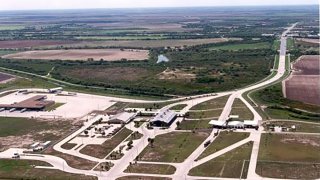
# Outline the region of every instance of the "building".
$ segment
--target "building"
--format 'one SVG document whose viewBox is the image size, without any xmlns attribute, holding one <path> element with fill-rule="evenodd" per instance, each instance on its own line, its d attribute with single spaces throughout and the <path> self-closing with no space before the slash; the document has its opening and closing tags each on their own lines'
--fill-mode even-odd
<svg viewBox="0 0 320 180">
<path fill-rule="evenodd" d="M 108 123 L 119 124 L 125 124 L 129 122 L 135 118 L 136 114 L 136 113 L 123 112 L 118 114 L 117 114 L 111 117 L 109 121 L 108 119 Z"/>
<path fill-rule="evenodd" d="M 163 127 L 167 127 L 171 125 L 174 120 L 175 120 L 177 116 L 176 112 L 173 111 L 166 108 L 162 109 L 161 109 L 158 113 L 150 122 L 151 125 L 154 126 Z"/>
<path fill-rule="evenodd" d="M 5 108 L 3 109 L 16 110 L 24 110 L 22 111 L 31 110 L 42 110 L 49 106 L 53 105 L 55 103 L 54 101 L 50 101 L 46 100 L 47 98 L 47 96 L 43 95 L 37 95 L 35 96 L 30 98 L 23 101 L 11 104 L 0 104 L 0 109 Z"/>
<path fill-rule="evenodd" d="M 214 127 L 212 128 L 255 128 L 259 127 L 259 125 L 258 121 L 251 120 L 239 121 L 224 121 L 212 120 L 208 123 Z"/>
</svg>

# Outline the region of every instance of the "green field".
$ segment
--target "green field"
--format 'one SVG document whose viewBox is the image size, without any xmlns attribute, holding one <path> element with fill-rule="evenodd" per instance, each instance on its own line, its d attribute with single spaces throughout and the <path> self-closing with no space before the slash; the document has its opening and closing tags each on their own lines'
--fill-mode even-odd
<svg viewBox="0 0 320 180">
<path fill-rule="evenodd" d="M 147 36 L 148 35 L 143 36 L 139 35 L 140 36 L 86 36 L 76 37 L 76 39 L 81 40 L 147 40 L 145 39 L 155 40 L 166 39 L 166 36 L 157 35 L 153 35 Z"/>
<path fill-rule="evenodd" d="M 249 133 L 237 133 L 235 132 L 221 131 L 218 136 L 205 150 L 197 159 L 201 159 L 208 156 L 209 155 L 214 153 L 227 147 L 231 145 L 248 137 L 249 137 Z"/>
<path fill-rule="evenodd" d="M 315 133 L 319 133 L 320 131 L 320 122 L 319 124 L 304 122 L 286 121 L 278 121 L 274 122 L 270 122 L 270 125 L 280 126 L 285 127 L 289 127 L 289 128 L 293 126 L 293 125 L 297 128 L 293 131 L 296 132 L 300 132 Z M 265 126 L 266 128 L 266 125 Z"/>
<path fill-rule="evenodd" d="M 123 172 L 132 173 L 138 173 L 155 174 L 173 174 L 175 171 L 176 170 L 175 167 L 168 165 L 164 165 L 150 164 L 136 163 L 138 164 L 133 164 L 128 166 L 127 169 Z"/>
<path fill-rule="evenodd" d="M 320 148 L 319 144 L 320 140 L 320 136 L 310 135 L 300 135 L 272 134 L 263 134 L 261 138 L 259 151 L 258 162 L 256 172 L 261 175 L 265 177 L 278 178 L 290 178 L 297 179 L 295 178 L 310 179 L 314 179 L 320 177 L 316 170 L 320 168 Z"/>
<path fill-rule="evenodd" d="M 238 178 L 246 178 L 249 165 L 250 156 L 251 156 L 252 147 L 253 143 L 249 142 L 239 147 L 220 156 L 211 160 L 192 169 L 188 174 L 194 176 L 215 177 Z"/>
<path fill-rule="evenodd" d="M 209 125 L 210 120 L 183 120 L 178 127 L 179 130 L 193 130 L 206 129 L 210 129 L 211 127 L 211 125 Z"/>
<path fill-rule="evenodd" d="M 201 144 L 209 134 L 205 132 L 197 132 L 193 133 L 189 132 L 173 132 L 167 134 L 156 136 L 155 138 L 153 147 L 150 145 L 144 149 L 138 157 L 138 160 L 146 161 L 167 162 L 182 162 Z"/>
<path fill-rule="evenodd" d="M 87 145 L 83 148 L 80 151 L 80 153 L 92 156 L 97 158 L 101 158 L 101 159 L 105 157 L 110 153 L 123 141 L 132 133 L 132 131 L 126 128 L 124 128 L 122 129 L 110 139 L 106 141 L 101 145 Z"/>
<path fill-rule="evenodd" d="M 243 103 L 240 99 L 236 98 L 232 106 L 231 114 L 234 115 L 239 115 L 239 119 L 244 120 L 249 120 L 253 119 L 253 115 L 249 108 Z"/>
<path fill-rule="evenodd" d="M 0 31 L 8 31 L 17 30 L 21 30 L 25 28 L 25 26 L 21 25 L 0 25 Z"/>
<path fill-rule="evenodd" d="M 225 105 L 229 97 L 230 96 L 224 96 L 222 97 L 216 98 L 196 105 L 191 108 L 191 110 L 201 110 L 212 109 L 223 108 Z"/>
<path fill-rule="evenodd" d="M 242 44 L 241 43 L 237 44 L 233 44 L 220 46 L 215 46 L 208 49 L 212 50 L 230 50 L 235 51 L 239 50 L 252 49 L 266 49 L 270 48 L 270 43 L 268 42 L 260 42 L 258 43 Z"/>
<path fill-rule="evenodd" d="M 39 169 L 33 167 L 34 165 L 43 166 L 51 166 L 51 165 L 44 162 L 27 160 L 15 160 L 1 159 L 0 164 L 0 179 L 41 179 L 56 180 L 60 179 L 77 180 L 93 180 L 98 179 L 95 177 L 69 173 L 64 172 L 59 170 L 55 170 Z"/>
<path fill-rule="evenodd" d="M 218 110 L 213 110 L 197 111 L 189 111 L 186 116 L 187 118 L 191 119 L 195 119 L 212 118 L 216 118 L 220 116 L 223 109 L 216 109 Z"/>
</svg>

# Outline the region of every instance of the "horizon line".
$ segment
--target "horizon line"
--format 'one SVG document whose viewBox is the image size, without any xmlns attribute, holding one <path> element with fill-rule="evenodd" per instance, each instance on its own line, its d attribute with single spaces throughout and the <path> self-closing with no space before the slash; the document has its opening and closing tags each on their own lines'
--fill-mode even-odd
<svg viewBox="0 0 320 180">
<path fill-rule="evenodd" d="M 319 4 L 283 4 L 271 5 L 273 4 L 267 5 L 252 5 L 249 4 L 245 5 L 229 5 L 203 6 L 166 6 L 152 7 L 154 6 L 146 7 L 113 7 L 107 8 L 109 7 L 98 8 L 100 7 L 94 8 L 59 8 L 47 9 L 43 8 L 37 9 L 0 9 L 0 11 L 42 11 L 47 10 L 51 11 L 64 10 L 98 10 L 109 9 L 107 10 L 116 9 L 156 9 L 175 8 L 205 8 L 224 7 L 274 7 L 293 6 L 319 6 Z"/>
</svg>

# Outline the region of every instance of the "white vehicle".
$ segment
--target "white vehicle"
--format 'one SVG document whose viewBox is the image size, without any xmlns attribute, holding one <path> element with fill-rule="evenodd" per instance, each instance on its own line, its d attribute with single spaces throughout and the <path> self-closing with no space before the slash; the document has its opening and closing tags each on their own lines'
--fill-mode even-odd
<svg viewBox="0 0 320 180">
<path fill-rule="evenodd" d="M 6 109 L 4 108 L 0 108 L 0 112 L 4 111 Z"/>
<path fill-rule="evenodd" d="M 16 108 L 13 108 L 8 111 L 11 112 L 12 112 L 16 110 Z"/>
<path fill-rule="evenodd" d="M 21 110 L 20 113 L 22 113 L 28 110 L 25 108 Z"/>
</svg>

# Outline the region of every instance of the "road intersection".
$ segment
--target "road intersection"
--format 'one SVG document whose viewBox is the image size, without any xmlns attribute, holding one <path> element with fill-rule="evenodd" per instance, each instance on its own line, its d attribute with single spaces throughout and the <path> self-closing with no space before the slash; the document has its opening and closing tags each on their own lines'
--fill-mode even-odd
<svg viewBox="0 0 320 180">
<path fill-rule="evenodd" d="M 134 140 L 132 149 L 124 153 L 123 157 L 118 160 L 110 160 L 114 165 L 108 172 L 102 172 L 91 170 L 81 170 L 70 167 L 64 159 L 50 155 L 24 153 L 25 149 L 12 148 L 0 153 L 0 158 L 11 158 L 12 154 L 18 152 L 22 155 L 20 159 L 26 159 L 44 161 L 52 165 L 52 167 L 37 167 L 41 168 L 58 169 L 66 172 L 96 176 L 100 179 L 116 179 L 120 177 L 136 175 L 139 176 L 152 176 L 173 178 L 178 180 L 183 179 L 232 179 L 230 178 L 223 178 L 201 177 L 189 176 L 188 173 L 191 169 L 209 161 L 238 147 L 249 142 L 253 142 L 253 147 L 250 160 L 247 179 L 251 180 L 268 179 L 272 178 L 264 178 L 256 174 L 256 167 L 258 158 L 259 146 L 261 135 L 264 131 L 262 126 L 257 130 L 248 129 L 240 131 L 250 133 L 249 137 L 227 147 L 199 160 L 195 161 L 205 149 L 204 143 L 210 140 L 210 141 L 214 140 L 217 129 L 213 129 L 209 136 L 194 150 L 184 162 L 178 163 L 152 162 L 148 162 L 138 161 L 138 163 L 153 164 L 162 164 L 175 166 L 176 170 L 173 175 L 150 174 L 130 173 L 124 173 L 125 169 L 129 166 L 142 151 L 149 144 L 148 139 L 160 135 L 176 131 L 177 124 L 173 123 L 168 129 L 160 129 L 156 128 L 152 130 L 148 129 L 145 122 L 140 128 L 135 128 L 133 122 L 132 122 L 125 127 L 133 131 L 137 131 L 143 135 L 141 139 Z M 185 97 L 164 101 L 144 101 L 119 98 L 110 98 L 108 100 L 124 102 L 148 102 L 152 103 L 163 102 L 173 102 L 173 103 L 163 108 L 169 108 L 181 104 L 187 104 L 179 113 L 185 114 L 194 106 L 203 102 L 223 96 L 230 95 L 218 120 L 221 121 L 226 121 L 231 112 L 233 103 L 236 98 L 240 99 L 250 110 L 253 114 L 253 121 L 257 121 L 261 124 L 262 118 L 252 105 L 243 97 L 243 94 L 254 89 L 260 88 L 278 81 L 283 77 L 286 71 L 286 34 L 295 27 L 297 23 L 295 23 L 284 31 L 281 37 L 279 63 L 275 76 L 272 77 L 266 80 L 238 90 L 213 94 L 198 95 L 186 98 Z M 54 150 L 67 154 L 68 154 L 99 163 L 106 162 L 106 160 L 97 158 L 82 154 L 77 150 L 66 150 L 60 147 L 69 141 L 85 130 L 102 117 L 96 116 L 88 121 L 78 130 L 66 138 L 54 145 Z M 179 118 L 175 121 L 182 121 L 182 118 Z"/>
</svg>

